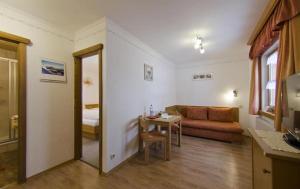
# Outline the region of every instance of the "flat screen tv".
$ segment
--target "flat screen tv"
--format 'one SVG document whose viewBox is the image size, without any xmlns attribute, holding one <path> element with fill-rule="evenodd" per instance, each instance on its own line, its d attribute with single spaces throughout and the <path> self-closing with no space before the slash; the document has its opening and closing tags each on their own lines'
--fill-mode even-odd
<svg viewBox="0 0 300 189">
<path fill-rule="evenodd" d="M 300 142 L 300 73 L 293 75 L 289 77 L 283 82 L 282 93 L 282 109 L 283 121 L 282 123 L 284 128 L 286 128 L 289 134 L 290 139 L 295 139 L 296 141 L 294 142 Z M 288 142 L 288 139 L 284 139 Z"/>
</svg>

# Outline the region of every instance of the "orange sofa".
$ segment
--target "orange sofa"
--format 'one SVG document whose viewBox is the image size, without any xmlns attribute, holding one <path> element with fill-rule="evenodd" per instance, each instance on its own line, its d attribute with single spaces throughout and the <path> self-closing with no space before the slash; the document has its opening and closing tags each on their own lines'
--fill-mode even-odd
<svg viewBox="0 0 300 189">
<path fill-rule="evenodd" d="M 221 107 L 192 106 L 174 105 L 176 106 L 167 107 L 166 112 L 172 115 L 182 115 L 182 134 L 187 135 L 206 138 L 212 139 L 229 142 L 241 142 L 243 138 L 242 134 L 243 132 L 240 126 L 239 121 L 239 108 Z"/>
</svg>

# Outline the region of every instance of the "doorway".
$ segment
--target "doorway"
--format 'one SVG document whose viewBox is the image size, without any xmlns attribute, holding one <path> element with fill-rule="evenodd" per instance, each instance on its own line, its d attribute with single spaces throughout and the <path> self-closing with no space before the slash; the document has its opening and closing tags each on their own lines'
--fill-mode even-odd
<svg viewBox="0 0 300 189">
<path fill-rule="evenodd" d="M 0 188 L 9 184 L 16 182 L 21 183 L 26 181 L 26 46 L 31 44 L 30 40 L 0 31 Z"/>
<path fill-rule="evenodd" d="M 103 45 L 99 44 L 74 53 L 73 54 L 75 65 L 75 120 L 74 124 L 75 130 L 75 149 L 74 160 L 80 160 L 98 169 L 100 174 L 102 174 L 102 129 L 103 115 L 102 117 L 103 107 L 102 66 L 102 55 Z"/>
<path fill-rule="evenodd" d="M 100 110 L 99 101 L 99 58 L 98 54 L 91 56 L 82 58 L 82 101 L 83 105 L 82 112 L 82 155 L 81 160 L 99 169 L 99 108 Z"/>
<path fill-rule="evenodd" d="M 17 122 L 18 118 L 18 100 L 17 95 L 18 69 L 18 63 L 16 59 L 11 59 L 4 55 L 4 51 L 9 52 L 3 49 L 0 49 L 0 54 L 3 56 L 0 56 L 0 162 L 0 188 L 6 185 L 17 181 L 18 165 L 18 129 L 17 131 L 18 126 Z M 13 53 L 11 50 L 10 52 L 12 55 Z"/>
</svg>

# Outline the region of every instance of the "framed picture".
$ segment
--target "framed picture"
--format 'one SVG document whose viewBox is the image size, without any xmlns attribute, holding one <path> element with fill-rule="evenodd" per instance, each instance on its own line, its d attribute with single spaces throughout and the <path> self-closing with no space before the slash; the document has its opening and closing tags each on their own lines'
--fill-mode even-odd
<svg viewBox="0 0 300 189">
<path fill-rule="evenodd" d="M 209 79 L 213 79 L 213 74 L 211 73 L 207 73 L 205 77 L 207 78 L 205 79 L 211 80 Z"/>
<path fill-rule="evenodd" d="M 66 71 L 66 64 L 64 63 L 51 60 L 42 58 L 41 61 L 40 80 L 46 82 L 67 82 Z"/>
<path fill-rule="evenodd" d="M 144 80 L 149 81 L 153 81 L 153 67 L 149 65 L 145 64 L 144 65 Z"/>
<path fill-rule="evenodd" d="M 211 73 L 199 73 L 201 74 L 197 73 L 197 74 L 193 74 L 192 79 L 194 81 L 196 81 L 209 80 L 213 79 L 213 74 Z"/>
<path fill-rule="evenodd" d="M 200 79 L 200 75 L 198 74 L 194 74 L 193 76 L 193 80 L 199 80 Z"/>
</svg>

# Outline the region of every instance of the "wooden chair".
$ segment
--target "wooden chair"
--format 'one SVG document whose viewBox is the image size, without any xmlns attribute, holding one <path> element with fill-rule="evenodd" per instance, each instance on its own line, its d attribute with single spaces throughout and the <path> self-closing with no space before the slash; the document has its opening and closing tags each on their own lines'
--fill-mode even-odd
<svg viewBox="0 0 300 189">
<path fill-rule="evenodd" d="M 139 128 L 140 142 L 141 140 L 140 147 L 139 146 L 141 152 L 143 148 L 144 147 L 144 152 L 145 162 L 149 163 L 150 146 L 154 144 L 162 143 L 164 146 L 164 160 L 168 159 L 167 158 L 167 147 L 166 149 L 167 143 L 166 136 L 160 135 L 156 133 L 158 132 L 149 132 L 149 129 L 148 124 L 147 124 L 145 119 L 141 116 L 139 118 Z M 145 145 L 145 148 L 144 146 Z"/>
</svg>

